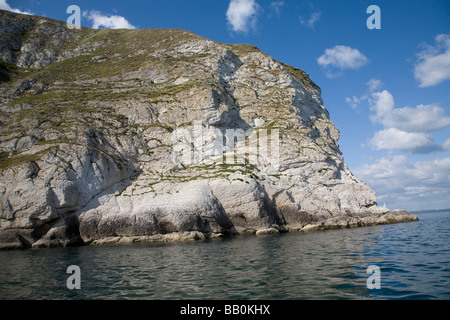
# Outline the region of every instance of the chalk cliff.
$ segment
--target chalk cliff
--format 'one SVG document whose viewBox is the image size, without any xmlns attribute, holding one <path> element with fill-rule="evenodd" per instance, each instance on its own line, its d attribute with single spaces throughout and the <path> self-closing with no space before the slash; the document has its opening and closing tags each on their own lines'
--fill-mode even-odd
<svg viewBox="0 0 450 320">
<path fill-rule="evenodd" d="M 168 29 L 128 30 L 68 30 L 65 23 L 44 18 L 0 11 L 0 248 L 45 247 L 122 242 L 197 239 L 232 234 L 317 230 L 411 221 L 418 218 L 404 211 L 393 211 L 377 206 L 375 194 L 368 186 L 353 176 L 344 161 L 338 145 L 339 134 L 322 102 L 320 89 L 303 71 L 281 63 L 251 45 L 233 45 L 214 42 L 187 31 Z"/>
</svg>

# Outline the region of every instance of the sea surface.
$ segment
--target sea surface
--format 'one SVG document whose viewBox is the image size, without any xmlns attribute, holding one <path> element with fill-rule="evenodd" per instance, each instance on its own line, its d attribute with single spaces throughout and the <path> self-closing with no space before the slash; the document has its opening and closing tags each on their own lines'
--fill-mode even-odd
<svg viewBox="0 0 450 320">
<path fill-rule="evenodd" d="M 211 240 L 170 243 L 149 243 L 46 249 L 33 249 L 13 251 L 0 251 L 0 300 L 9 299 L 88 299 L 103 300 L 114 299 L 179 300 L 183 299 L 216 300 L 245 300 L 268 299 L 272 300 L 317 299 L 450 299 L 450 210 L 443 211 L 415 212 L 421 221 L 389 225 L 315 232 L 257 236 L 234 236 Z M 71 264 L 80 267 L 80 289 L 68 289 L 67 280 L 73 275 L 66 270 Z M 379 288 L 369 289 L 367 283 L 376 284 L 375 277 L 379 278 Z M 379 267 L 379 273 L 366 273 L 369 266 Z"/>
</svg>

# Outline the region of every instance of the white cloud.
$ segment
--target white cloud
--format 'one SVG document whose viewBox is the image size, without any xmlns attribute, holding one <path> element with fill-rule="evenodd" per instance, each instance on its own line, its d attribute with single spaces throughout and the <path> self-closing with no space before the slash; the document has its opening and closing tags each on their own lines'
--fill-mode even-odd
<svg viewBox="0 0 450 320">
<path fill-rule="evenodd" d="M 448 139 L 443 143 L 442 148 L 445 151 L 450 151 L 450 138 Z"/>
<path fill-rule="evenodd" d="M 110 29 L 136 29 L 136 27 L 129 23 L 124 17 L 116 15 L 105 15 L 97 11 L 93 10 L 88 12 L 87 11 L 83 12 L 83 16 L 92 21 L 92 29 L 98 29 L 102 27 Z"/>
<path fill-rule="evenodd" d="M 415 67 L 415 77 L 419 82 L 419 87 L 425 87 L 434 86 L 446 80 L 450 79 L 450 34 L 441 34 L 435 37 L 436 46 L 427 46 L 427 48 L 418 54 L 418 62 Z"/>
<path fill-rule="evenodd" d="M 371 106 L 371 110 L 375 111 L 375 115 L 371 115 L 371 120 L 374 122 L 382 122 L 383 119 L 385 115 L 389 114 L 389 112 L 393 109 L 395 105 L 393 96 L 391 95 L 389 91 L 385 90 L 381 92 L 376 92 L 372 94 L 373 100 L 368 101 L 374 104 Z"/>
<path fill-rule="evenodd" d="M 382 81 L 379 79 L 371 78 L 366 84 L 369 88 L 369 92 L 372 93 L 381 88 L 382 84 Z"/>
<path fill-rule="evenodd" d="M 378 79 L 372 78 L 365 84 L 368 86 L 368 95 L 367 93 L 360 96 L 361 97 L 354 96 L 350 98 L 351 97 L 346 97 L 345 100 L 350 106 L 352 109 L 357 110 L 361 102 L 362 102 L 369 99 L 369 95 L 370 94 L 375 93 L 373 92 L 379 89 L 380 89 L 382 85 L 382 81 Z"/>
<path fill-rule="evenodd" d="M 299 18 L 302 25 L 303 25 L 310 28 L 314 28 L 315 23 L 319 21 L 322 13 L 320 11 L 316 11 L 311 14 L 309 19 L 307 19 L 307 20 L 300 16 Z"/>
<path fill-rule="evenodd" d="M 359 98 L 355 96 L 351 97 L 353 98 L 346 97 L 345 100 L 351 107 L 353 109 L 357 109 L 360 103 L 361 102 Z"/>
<path fill-rule="evenodd" d="M 408 132 L 394 128 L 389 128 L 376 132 L 374 136 L 370 141 L 371 145 L 377 150 L 384 149 L 393 149 L 417 152 L 422 151 L 429 151 L 434 145 L 431 135 L 429 133 L 419 132 Z"/>
<path fill-rule="evenodd" d="M 327 78 L 332 79 L 338 78 L 339 77 L 345 74 L 343 73 L 345 72 L 333 70 L 325 70 L 325 74 Z"/>
<path fill-rule="evenodd" d="M 326 49 L 324 54 L 317 59 L 318 64 L 324 67 L 329 67 L 329 66 L 338 68 L 342 70 L 347 69 L 357 69 L 363 66 L 368 63 L 367 57 L 358 50 L 347 46 L 337 45 L 332 48 Z"/>
<path fill-rule="evenodd" d="M 434 143 L 431 132 L 450 126 L 450 117 L 445 116 L 444 109 L 434 104 L 426 105 L 419 105 L 413 108 L 411 107 L 395 108 L 394 98 L 389 91 L 385 90 L 379 92 L 374 92 L 368 102 L 372 104 L 370 108 L 374 113 L 370 119 L 375 123 L 380 123 L 386 128 L 375 133 L 374 137 L 370 140 L 370 144 L 376 149 L 384 149 L 410 151 L 414 153 L 429 153 L 435 151 L 441 151 L 445 150 L 445 146 L 439 146 Z"/>
<path fill-rule="evenodd" d="M 324 54 L 320 56 L 317 60 L 318 64 L 326 69 L 326 76 L 331 79 L 342 75 L 343 73 L 340 71 L 347 69 L 357 69 L 365 65 L 369 62 L 368 58 L 357 49 L 342 45 L 337 45 L 332 48 L 326 49 Z M 335 70 L 341 70 L 336 72 Z"/>
<path fill-rule="evenodd" d="M 18 9 L 12 8 L 11 7 L 6 1 L 7 0 L 0 0 L 0 9 L 17 13 L 26 14 L 33 14 L 30 12 L 26 11 L 22 11 Z"/>
<path fill-rule="evenodd" d="M 434 208 L 441 208 L 450 207 L 450 158 L 440 158 L 432 160 L 413 162 L 409 162 L 407 157 L 403 155 L 398 155 L 379 159 L 370 164 L 366 164 L 352 171 L 355 175 L 374 189 L 377 195 L 377 200 L 381 204 L 385 201 L 390 209 L 401 208 L 411 209 Z"/>
<path fill-rule="evenodd" d="M 430 132 L 450 126 L 450 117 L 446 117 L 444 109 L 434 104 L 426 105 L 419 105 L 413 108 L 409 107 L 398 108 L 394 108 L 394 97 L 386 90 L 380 92 L 376 92 L 372 94 L 374 100 L 370 100 L 373 104 L 371 110 L 375 111 L 375 115 L 371 116 L 372 121 L 380 123 L 389 128 L 395 128 L 409 132 Z"/>
<path fill-rule="evenodd" d="M 281 8 L 286 5 L 284 1 L 274 1 L 270 3 L 270 7 L 275 13 L 278 17 L 281 15 Z"/>
<path fill-rule="evenodd" d="M 450 126 L 450 117 L 446 117 L 444 109 L 436 105 L 432 104 L 430 105 L 419 105 L 413 108 L 409 107 L 398 108 L 394 109 L 383 118 L 383 122 L 386 126 L 395 127 L 407 131 L 433 131 Z"/>
<path fill-rule="evenodd" d="M 255 28 L 257 20 L 257 16 L 261 8 L 254 0 L 231 0 L 228 9 L 226 13 L 227 20 L 231 27 L 233 31 L 238 32 L 248 32 L 250 28 Z"/>
<path fill-rule="evenodd" d="M 373 138 L 368 141 L 372 148 L 378 150 L 382 149 L 408 151 L 414 153 L 430 153 L 436 151 L 450 151 L 450 141 L 446 141 L 441 147 L 434 142 L 432 134 L 433 132 L 450 126 L 450 117 L 446 116 L 443 108 L 435 104 L 423 105 L 418 105 L 415 107 L 409 107 L 395 108 L 394 98 L 390 92 L 386 90 L 376 92 L 382 85 L 381 80 L 373 78 L 366 83 L 369 93 L 361 96 L 346 97 L 345 100 L 354 110 L 358 110 L 359 105 L 365 100 L 369 101 L 370 109 L 373 112 L 370 117 L 373 123 L 381 124 L 384 128 L 374 134 Z"/>
</svg>

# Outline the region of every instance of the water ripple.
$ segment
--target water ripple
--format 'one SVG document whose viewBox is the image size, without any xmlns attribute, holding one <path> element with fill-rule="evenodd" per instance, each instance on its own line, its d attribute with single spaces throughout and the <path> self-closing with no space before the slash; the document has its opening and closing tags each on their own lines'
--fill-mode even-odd
<svg viewBox="0 0 450 320">
<path fill-rule="evenodd" d="M 295 233 L 265 236 L 242 236 L 196 242 L 148 244 L 13 251 L 0 251 L 0 299 L 230 299 L 290 299 L 400 299 L 417 300 L 450 299 L 450 211 L 421 213 L 419 222 L 391 225 L 307 233 Z M 82 289 L 71 291 L 66 288 L 66 267 L 73 264 L 80 266 L 82 273 Z M 381 273 L 381 289 L 368 289 L 366 283 L 369 276 L 366 271 L 369 265 L 378 265 Z"/>
</svg>

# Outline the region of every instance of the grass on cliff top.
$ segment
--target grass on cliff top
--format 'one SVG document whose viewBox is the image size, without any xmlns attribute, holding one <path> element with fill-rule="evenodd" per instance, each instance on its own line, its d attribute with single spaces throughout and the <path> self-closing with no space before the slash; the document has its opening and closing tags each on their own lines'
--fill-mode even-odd
<svg viewBox="0 0 450 320">
<path fill-rule="evenodd" d="M 76 80 L 111 77 L 138 70 L 141 66 L 159 63 L 169 64 L 174 62 L 152 56 L 155 51 L 162 51 L 169 50 L 178 44 L 189 40 L 204 39 L 190 31 L 170 29 L 113 30 L 109 29 L 94 30 L 83 28 L 81 39 L 73 43 L 69 43 L 61 48 L 57 48 L 57 51 L 70 51 L 82 47 L 84 51 L 80 55 L 57 62 L 37 70 L 29 70 L 16 76 L 11 80 L 35 77 L 40 79 L 45 83 L 49 84 L 59 81 L 70 82 Z M 13 66 L 1 60 L 0 65 L 0 80 L 8 81 Z M 94 58 L 98 58 L 99 62 Z"/>
<path fill-rule="evenodd" d="M 226 47 L 236 55 L 240 57 L 244 56 L 250 53 L 257 52 L 262 52 L 259 48 L 253 45 L 247 44 L 222 44 L 224 43 L 220 44 Z"/>
<path fill-rule="evenodd" d="M 308 89 L 316 85 L 309 77 L 309 76 L 306 72 L 302 70 L 286 64 L 280 61 L 278 61 L 291 76 L 298 81 L 304 84 Z M 235 54 L 240 57 L 244 56 L 250 53 L 259 52 L 263 54 L 268 55 L 263 52 L 257 47 L 253 45 L 247 44 L 222 44 L 230 50 Z"/>
<path fill-rule="evenodd" d="M 70 82 L 76 80 L 81 80 L 112 77 L 118 75 L 128 72 L 137 70 L 141 64 L 148 60 L 148 58 L 141 56 L 130 58 L 121 59 L 121 61 L 112 59 L 108 59 L 102 62 L 97 62 L 93 60 L 94 57 L 105 55 L 101 51 L 97 51 L 92 54 L 84 55 L 72 58 L 56 63 L 50 65 L 44 70 L 42 70 L 42 78 L 46 80 L 49 84 L 59 81 Z"/>
<path fill-rule="evenodd" d="M 153 28 L 151 29 L 137 29 L 133 30 L 121 29 L 110 29 L 90 30 L 85 38 L 80 41 L 80 44 L 91 42 L 107 41 L 112 44 L 121 46 L 125 49 L 132 49 L 137 47 L 139 49 L 147 49 L 146 45 L 149 46 L 154 46 L 156 45 L 160 48 L 166 48 L 171 45 L 188 40 L 205 39 L 189 31 L 178 29 L 163 29 Z"/>
<path fill-rule="evenodd" d="M 304 71 L 300 69 L 294 67 L 283 63 L 284 62 L 280 62 L 280 63 L 291 76 L 298 81 L 302 83 L 308 88 L 317 87 L 317 85 L 310 79 L 308 74 Z"/>
<path fill-rule="evenodd" d="M 128 30 L 122 29 L 118 30 L 106 29 L 96 30 L 84 28 L 80 32 L 82 32 L 81 39 L 73 43 L 68 43 L 62 48 L 58 48 L 58 51 L 70 51 L 83 46 L 85 52 L 76 57 L 66 59 L 51 64 L 39 70 L 29 70 L 16 78 L 31 77 L 36 77 L 49 84 L 59 81 L 69 82 L 76 80 L 111 77 L 138 70 L 141 66 L 162 64 L 166 66 L 174 66 L 178 63 L 184 62 L 194 62 L 197 56 L 187 60 L 182 57 L 174 58 L 169 55 L 152 56 L 152 53 L 169 51 L 177 45 L 184 42 L 195 40 L 207 40 L 192 32 L 176 29 L 146 29 Z M 220 43 L 238 56 L 242 57 L 250 53 L 258 52 L 267 55 L 256 46 L 249 44 L 228 44 Z M 280 62 L 289 74 L 298 81 L 309 87 L 314 84 L 303 70 L 298 69 Z M 10 81 L 9 74 L 14 73 L 13 66 L 0 61 L 0 81 Z"/>
<path fill-rule="evenodd" d="M 109 60 L 116 60 L 110 58 L 116 57 L 120 58 L 121 72 L 138 69 L 135 68 L 149 62 L 154 62 L 158 59 L 150 55 L 156 52 L 164 52 L 173 48 L 177 45 L 184 42 L 194 40 L 199 40 L 203 38 L 189 31 L 174 29 L 155 29 L 119 30 L 104 29 L 100 30 L 92 30 L 80 41 L 79 45 L 97 45 L 95 51 L 91 52 L 93 56 L 102 56 Z"/>
</svg>

